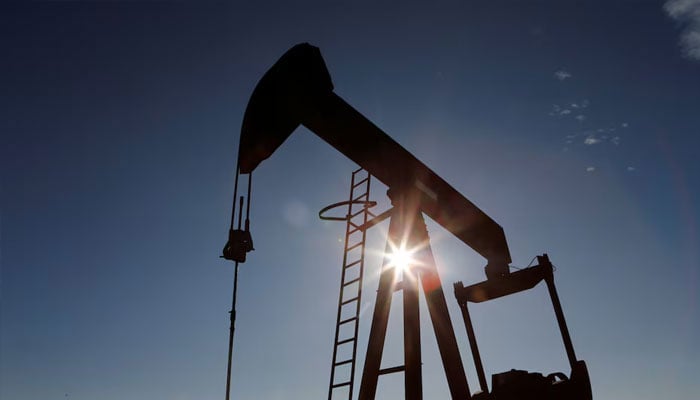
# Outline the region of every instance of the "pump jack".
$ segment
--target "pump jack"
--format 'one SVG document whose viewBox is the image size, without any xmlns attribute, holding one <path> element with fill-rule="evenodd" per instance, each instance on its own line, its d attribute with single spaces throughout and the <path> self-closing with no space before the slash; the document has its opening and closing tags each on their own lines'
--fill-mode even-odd
<svg viewBox="0 0 700 400">
<path fill-rule="evenodd" d="M 423 290 L 436 337 L 452 400 L 566 399 L 591 400 L 590 384 L 584 361 L 576 359 L 554 284 L 551 265 L 546 255 L 539 257 L 540 265 L 510 273 L 511 259 L 503 228 L 410 153 L 333 92 L 333 85 L 319 49 L 305 43 L 294 46 L 275 63 L 259 82 L 251 97 L 244 116 L 240 140 L 236 178 L 236 192 L 239 174 L 248 174 L 248 211 L 250 206 L 250 185 L 252 171 L 274 152 L 299 125 L 303 125 L 385 184 L 393 208 L 358 227 L 364 231 L 384 219 L 390 218 L 387 247 L 405 246 L 414 250 L 413 260 L 399 283 L 395 268 L 386 263 L 381 273 L 359 392 L 359 400 L 374 400 L 380 374 L 404 371 L 405 399 L 422 400 L 421 354 L 418 306 L 419 286 Z M 562 373 L 547 375 L 514 370 L 493 376 L 491 393 L 487 385 L 467 307 L 467 302 L 480 302 L 515 293 L 534 287 L 541 280 L 545 281 L 550 293 L 572 371 L 569 377 Z M 423 217 L 424 213 L 486 259 L 486 281 L 466 287 L 459 281 L 455 286 L 455 295 L 461 308 L 480 384 L 480 392 L 471 394 L 467 381 L 441 283 L 431 251 Z M 380 367 L 392 295 L 397 288 L 403 289 L 404 315 L 404 365 L 385 369 Z M 239 221 L 244 207 L 240 202 L 238 229 L 233 229 L 236 199 L 234 193 L 234 208 L 228 242 L 224 248 L 223 258 L 244 263 L 246 253 L 253 249 L 247 216 L 244 230 Z"/>
</svg>

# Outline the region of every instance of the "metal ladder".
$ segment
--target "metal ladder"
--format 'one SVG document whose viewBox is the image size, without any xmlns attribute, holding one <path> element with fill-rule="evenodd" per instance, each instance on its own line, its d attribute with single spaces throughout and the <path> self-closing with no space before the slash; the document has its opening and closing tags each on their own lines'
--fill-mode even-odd
<svg viewBox="0 0 700 400">
<path fill-rule="evenodd" d="M 366 233 L 362 226 L 367 223 L 369 217 L 376 217 L 368 210 L 371 205 L 369 199 L 371 175 L 361 168 L 352 173 L 347 213 L 345 217 L 346 227 L 341 280 L 330 378 L 328 400 L 345 398 L 352 400 L 354 384 L 358 333 L 361 302 Z M 346 398 L 343 393 L 348 393 Z"/>
</svg>

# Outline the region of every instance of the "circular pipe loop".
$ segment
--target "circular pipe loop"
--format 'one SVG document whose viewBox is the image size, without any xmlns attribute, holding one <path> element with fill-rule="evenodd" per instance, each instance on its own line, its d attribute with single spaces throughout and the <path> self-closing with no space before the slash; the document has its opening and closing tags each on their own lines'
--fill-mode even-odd
<svg viewBox="0 0 700 400">
<path fill-rule="evenodd" d="M 323 208 L 319 212 L 319 218 L 323 220 L 336 221 L 346 221 L 350 219 L 350 215 L 346 215 L 341 217 L 335 216 L 326 216 L 323 214 L 333 209 L 342 206 L 348 206 L 352 204 L 360 204 L 364 205 L 364 208 L 370 208 L 375 206 L 378 204 L 374 201 L 366 201 L 355 200 L 351 201 L 343 201 L 335 203 Z"/>
</svg>

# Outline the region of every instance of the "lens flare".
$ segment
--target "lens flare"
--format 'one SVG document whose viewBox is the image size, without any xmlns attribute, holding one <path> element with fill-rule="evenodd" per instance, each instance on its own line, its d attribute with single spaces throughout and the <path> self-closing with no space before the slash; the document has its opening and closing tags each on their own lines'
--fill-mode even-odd
<svg viewBox="0 0 700 400">
<path fill-rule="evenodd" d="M 395 267 L 401 271 L 407 271 L 412 264 L 415 264 L 416 261 L 412 258 L 413 251 L 406 249 L 404 245 L 400 246 L 392 249 L 391 253 L 388 256 L 390 264 Z"/>
</svg>

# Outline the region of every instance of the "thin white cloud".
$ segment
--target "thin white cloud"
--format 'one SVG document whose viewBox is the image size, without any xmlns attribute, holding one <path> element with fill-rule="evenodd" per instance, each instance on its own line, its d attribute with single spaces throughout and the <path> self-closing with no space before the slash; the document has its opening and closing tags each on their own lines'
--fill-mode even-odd
<svg viewBox="0 0 700 400">
<path fill-rule="evenodd" d="M 672 18 L 680 23 L 683 27 L 680 38 L 680 44 L 685 56 L 696 61 L 700 61 L 700 0 L 667 0 L 663 7 L 666 13 Z"/>
<path fill-rule="evenodd" d="M 622 129 L 623 128 L 626 128 L 630 125 L 626 122 L 625 122 L 621 124 Z"/>
<path fill-rule="evenodd" d="M 563 70 L 559 70 L 555 72 L 554 73 L 554 77 L 559 80 L 562 81 L 572 77 L 572 74 L 567 71 Z"/>
<path fill-rule="evenodd" d="M 635 171 L 637 169 L 633 166 L 629 166 L 625 169 L 629 172 Z"/>
<path fill-rule="evenodd" d="M 565 136 L 564 140 L 566 144 L 572 144 L 577 137 L 581 137 L 582 140 L 578 139 L 575 141 L 587 146 L 591 146 L 600 144 L 602 145 L 611 144 L 616 146 L 620 145 L 622 140 L 621 136 L 612 136 L 607 134 L 607 129 L 599 129 L 588 130 L 578 133 L 570 134 Z"/>
<path fill-rule="evenodd" d="M 594 172 L 596 168 L 592 166 L 590 166 L 586 168 L 586 171 L 589 172 Z"/>
<path fill-rule="evenodd" d="M 585 138 L 583 143 L 586 145 L 593 145 L 597 144 L 601 142 L 601 139 L 598 138 L 592 135 L 590 135 Z"/>
<path fill-rule="evenodd" d="M 574 118 L 580 122 L 583 122 L 586 118 L 586 116 L 584 115 L 578 115 Z"/>
<path fill-rule="evenodd" d="M 588 100 L 584 100 L 577 102 L 571 103 L 567 105 L 552 104 L 552 108 L 548 115 L 553 116 L 566 116 L 568 115 L 573 116 L 576 111 L 578 113 L 583 112 L 582 109 L 587 108 L 589 104 Z M 585 118 L 584 116 L 580 118 Z"/>
</svg>

